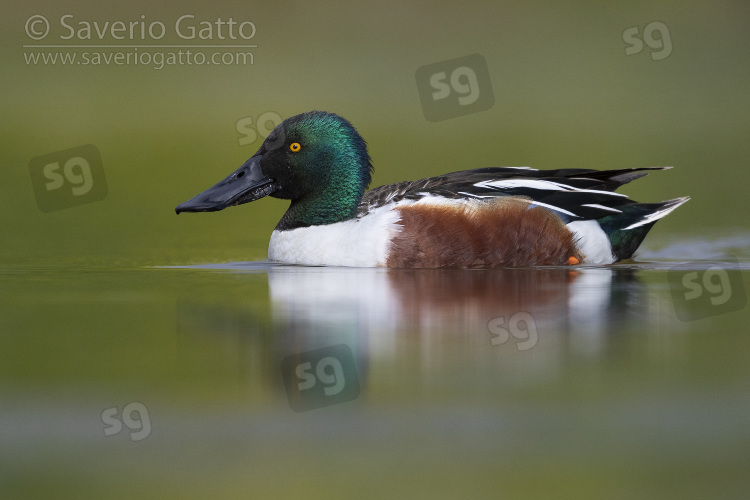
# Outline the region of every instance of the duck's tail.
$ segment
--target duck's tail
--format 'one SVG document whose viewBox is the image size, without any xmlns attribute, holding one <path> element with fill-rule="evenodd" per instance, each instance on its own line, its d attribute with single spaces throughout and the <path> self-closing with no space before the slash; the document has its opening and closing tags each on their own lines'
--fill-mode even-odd
<svg viewBox="0 0 750 500">
<path fill-rule="evenodd" d="M 610 241 L 612 252 L 618 261 L 632 257 L 632 256 L 656 221 L 665 216 L 690 199 L 686 196 L 657 203 L 634 203 L 621 208 L 622 212 L 617 214 L 598 219 L 599 224 L 607 235 Z"/>
</svg>

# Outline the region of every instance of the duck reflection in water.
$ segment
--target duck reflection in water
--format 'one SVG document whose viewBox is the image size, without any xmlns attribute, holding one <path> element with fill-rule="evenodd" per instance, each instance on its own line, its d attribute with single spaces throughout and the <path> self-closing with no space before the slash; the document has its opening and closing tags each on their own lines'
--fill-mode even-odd
<svg viewBox="0 0 750 500">
<path fill-rule="evenodd" d="M 312 348 L 334 338 L 348 338 L 361 346 L 364 340 L 372 351 L 386 350 L 398 337 L 436 338 L 442 336 L 459 337 L 490 345 L 493 330 L 502 329 L 502 318 L 506 318 L 507 328 L 514 326 L 551 334 L 600 332 L 603 336 L 614 327 L 623 326 L 623 320 L 632 314 L 640 318 L 648 307 L 643 288 L 638 286 L 634 273 L 628 269 L 596 268 L 546 268 L 471 270 L 448 269 L 394 270 L 335 268 L 305 268 L 290 266 L 277 266 L 269 269 L 269 286 L 274 324 L 285 334 L 278 339 L 289 347 Z M 519 331 L 519 342 L 525 333 Z"/>
<path fill-rule="evenodd" d="M 278 386 L 279 364 L 284 358 L 331 346 L 347 345 L 352 351 L 364 390 L 372 365 L 420 365 L 419 370 L 457 362 L 466 370 L 481 371 L 482 364 L 491 363 L 526 370 L 533 365 L 545 370 L 558 365 L 560 356 L 606 356 L 608 343 L 622 330 L 636 326 L 658 332 L 663 298 L 638 282 L 635 268 L 627 265 L 607 267 L 560 267 L 481 270 L 438 269 L 415 270 L 314 267 L 267 265 L 261 270 L 267 273 L 271 305 L 270 320 L 254 305 L 233 308 L 196 303 L 195 297 L 180 303 L 181 325 L 188 329 L 230 334 L 243 344 L 251 372 L 261 364 L 264 383 Z M 256 275 L 258 267 L 243 270 Z M 243 272 L 242 265 L 232 270 Z"/>
</svg>

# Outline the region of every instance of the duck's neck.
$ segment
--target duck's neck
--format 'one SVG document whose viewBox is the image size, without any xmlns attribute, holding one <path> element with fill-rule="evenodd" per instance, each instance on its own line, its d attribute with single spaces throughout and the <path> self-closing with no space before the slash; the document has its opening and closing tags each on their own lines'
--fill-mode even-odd
<svg viewBox="0 0 750 500">
<path fill-rule="evenodd" d="M 292 201 L 290 206 L 277 225 L 276 230 L 282 231 L 305 227 L 331 224 L 351 219 L 356 217 L 357 207 L 362 197 L 363 192 L 352 192 L 348 193 L 332 189 L 325 192 L 305 197 L 301 199 Z"/>
</svg>

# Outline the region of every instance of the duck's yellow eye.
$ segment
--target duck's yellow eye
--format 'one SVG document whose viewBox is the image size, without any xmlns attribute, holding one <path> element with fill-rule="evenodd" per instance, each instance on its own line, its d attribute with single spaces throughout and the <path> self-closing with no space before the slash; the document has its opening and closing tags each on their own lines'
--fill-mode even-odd
<svg viewBox="0 0 750 500">
<path fill-rule="evenodd" d="M 293 152 L 298 152 L 301 150 L 301 146 L 299 143 L 295 142 L 291 144 L 290 143 L 289 150 Z"/>
</svg>

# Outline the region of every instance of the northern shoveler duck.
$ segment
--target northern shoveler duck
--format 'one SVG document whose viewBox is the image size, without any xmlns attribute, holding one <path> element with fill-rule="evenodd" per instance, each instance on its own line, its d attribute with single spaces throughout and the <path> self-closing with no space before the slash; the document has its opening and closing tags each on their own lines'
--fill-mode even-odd
<svg viewBox="0 0 750 500">
<path fill-rule="evenodd" d="M 177 213 L 215 211 L 257 200 L 266 196 L 291 200 L 291 204 L 271 235 L 268 256 L 271 261 L 318 266 L 390 267 L 433 268 L 443 267 L 476 268 L 584 264 L 609 264 L 631 257 L 655 222 L 688 200 L 688 196 L 657 203 L 638 203 L 613 190 L 652 171 L 671 167 L 636 168 L 604 171 L 580 169 L 537 170 L 525 167 L 501 167 L 459 171 L 424 179 L 382 186 L 364 193 L 371 180 L 372 166 L 365 142 L 351 123 L 334 113 L 314 111 L 288 118 L 273 130 L 256 153 L 229 177 L 175 208 Z"/>
</svg>

